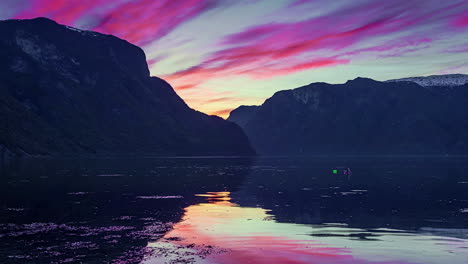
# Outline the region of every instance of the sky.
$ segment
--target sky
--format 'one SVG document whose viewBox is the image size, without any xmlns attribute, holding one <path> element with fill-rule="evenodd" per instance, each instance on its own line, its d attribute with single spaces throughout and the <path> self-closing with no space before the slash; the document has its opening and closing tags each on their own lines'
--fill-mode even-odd
<svg viewBox="0 0 468 264">
<path fill-rule="evenodd" d="M 462 0 L 301 0 L 82 0 L 1 0 L 0 5 L 0 19 L 22 19 L 38 17 L 48 17 L 60 23 L 82 29 L 115 35 L 143 48 L 146 54 L 151 73 L 168 81 L 189 106 L 205 113 L 227 117 L 230 111 L 240 105 L 258 105 L 277 91 L 299 87 L 314 82 L 342 83 L 357 77 L 367 77 L 380 80 L 437 74 L 468 73 L 468 1 Z"/>
</svg>

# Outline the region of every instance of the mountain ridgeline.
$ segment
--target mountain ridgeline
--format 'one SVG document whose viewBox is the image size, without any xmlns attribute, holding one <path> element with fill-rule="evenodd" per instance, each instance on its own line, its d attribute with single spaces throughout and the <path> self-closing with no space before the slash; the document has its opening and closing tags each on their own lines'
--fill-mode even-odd
<svg viewBox="0 0 468 264">
<path fill-rule="evenodd" d="M 232 111 L 228 119 L 242 126 L 252 144 L 259 154 L 288 155 L 320 154 L 359 155 L 422 155 L 468 154 L 468 84 L 465 82 L 467 75 L 453 75 L 451 76 L 433 76 L 415 78 L 421 85 L 410 79 L 381 82 L 370 79 L 360 78 L 341 84 L 313 83 L 296 89 L 279 91 L 260 106 L 242 106 Z"/>
<path fill-rule="evenodd" d="M 189 108 L 168 83 L 159 78 L 150 76 L 144 52 L 139 48 L 114 36 L 67 27 L 45 18 L 28 20 L 9 20 L 0 22 L 0 115 L 0 152 L 12 154 L 44 155 L 133 154 L 178 155 L 250 155 L 254 153 L 246 136 L 238 125 L 215 116 L 210 116 Z"/>
</svg>

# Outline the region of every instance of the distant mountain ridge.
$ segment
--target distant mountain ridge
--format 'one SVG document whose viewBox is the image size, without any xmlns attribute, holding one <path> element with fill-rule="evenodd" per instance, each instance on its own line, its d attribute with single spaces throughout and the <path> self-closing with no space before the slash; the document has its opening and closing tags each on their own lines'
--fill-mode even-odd
<svg viewBox="0 0 468 264">
<path fill-rule="evenodd" d="M 242 127 L 244 127 L 253 116 L 261 107 L 262 106 L 248 105 L 250 106 L 242 105 L 237 108 L 231 111 L 231 112 L 228 119 Z"/>
<path fill-rule="evenodd" d="M 228 119 L 239 124 L 245 131 L 254 147 L 260 154 L 273 155 L 337 154 L 354 155 L 381 154 L 385 155 L 418 154 L 432 154 L 436 155 L 455 154 L 468 154 L 468 84 L 454 86 L 450 89 L 438 89 L 439 86 L 424 87 L 414 82 L 381 82 L 366 78 L 357 78 L 342 84 L 314 83 L 299 88 L 277 92 L 260 106 L 240 107 L 232 111 Z"/>
<path fill-rule="evenodd" d="M 0 21 L 0 93 L 0 152 L 11 154 L 43 155 L 134 154 L 179 155 L 250 155 L 254 152 L 241 128 L 216 116 L 209 116 L 189 108 L 168 83 L 158 77 L 150 77 L 144 52 L 138 47 L 116 37 L 64 26 L 45 18 Z"/>
<path fill-rule="evenodd" d="M 468 83 L 468 75 L 464 74 L 449 74 L 445 75 L 435 75 L 420 77 L 412 77 L 397 79 L 389 80 L 386 82 L 398 82 L 407 81 L 414 82 L 420 85 L 425 87 L 434 86 L 456 86 L 463 85 Z"/>
</svg>

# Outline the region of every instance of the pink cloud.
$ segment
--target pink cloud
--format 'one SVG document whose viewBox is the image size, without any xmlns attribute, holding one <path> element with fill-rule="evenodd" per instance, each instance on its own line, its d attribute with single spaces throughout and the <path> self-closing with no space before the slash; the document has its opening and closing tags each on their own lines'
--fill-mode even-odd
<svg viewBox="0 0 468 264">
<path fill-rule="evenodd" d="M 14 18 L 30 18 L 41 16 L 50 18 L 60 23 L 73 26 L 78 26 L 82 24 L 90 24 L 88 29 L 117 36 L 137 45 L 144 45 L 163 37 L 183 23 L 192 19 L 209 10 L 217 5 L 220 1 L 208 0 L 180 0 L 176 1 L 168 0 L 135 0 L 131 1 L 119 0 L 82 0 L 78 1 L 60 0 L 30 0 L 30 6 L 18 13 Z"/>
<path fill-rule="evenodd" d="M 468 63 L 462 63 L 462 64 L 449 67 L 442 69 L 434 73 L 437 74 L 456 74 L 462 72 L 467 72 L 468 70 Z"/>
<path fill-rule="evenodd" d="M 246 31 L 230 35 L 223 42 L 223 44 L 234 44 L 241 43 L 249 41 L 253 41 L 259 39 L 259 38 L 263 38 L 268 35 L 275 32 L 277 25 L 275 24 L 266 24 L 268 25 L 263 25 L 253 28 L 246 30 Z"/>
<path fill-rule="evenodd" d="M 129 2 L 121 5 L 114 9 L 110 13 L 106 14 L 106 18 L 100 25 L 95 28 L 97 31 L 110 33 L 125 39 L 136 44 L 143 45 L 165 36 L 175 28 L 184 22 L 194 18 L 215 6 L 215 2 L 206 0 L 180 0 L 176 1 L 168 0 L 163 1 L 145 0 L 138 0 Z"/>
<path fill-rule="evenodd" d="M 448 48 L 443 51 L 445 53 L 467 53 L 468 51 L 468 43 L 465 43 L 461 45 L 456 45 Z"/>
<path fill-rule="evenodd" d="M 206 78 L 220 77 L 232 74 L 245 75 L 255 78 L 267 78 L 294 73 L 301 71 L 350 63 L 350 58 L 342 59 L 332 56 L 304 56 L 309 53 L 324 50 L 333 50 L 338 51 L 368 39 L 396 32 L 407 26 L 417 22 L 418 17 L 411 16 L 401 17 L 403 6 L 389 11 L 387 6 L 373 2 L 361 7 L 367 12 L 371 11 L 374 15 L 370 17 L 350 13 L 341 9 L 332 14 L 328 14 L 303 21 L 291 23 L 275 23 L 256 26 L 239 33 L 228 36 L 221 42 L 222 46 L 227 45 L 232 46 L 213 53 L 200 64 L 189 69 L 166 76 L 169 80 L 182 79 L 196 80 L 201 83 Z"/>
<path fill-rule="evenodd" d="M 29 0 L 30 2 L 29 6 L 17 14 L 16 14 L 15 18 L 22 19 L 32 18 L 40 16 L 47 17 L 60 23 L 73 26 L 81 18 L 99 8 L 108 7 L 110 0 L 85 0 L 79 1 L 57 0 L 53 1 L 43 0 Z"/>
<path fill-rule="evenodd" d="M 174 88 L 178 90 L 182 90 L 196 88 L 198 84 L 185 84 L 183 85 L 179 85 Z"/>
<path fill-rule="evenodd" d="M 453 23 L 456 27 L 465 28 L 463 27 L 468 27 L 468 11 L 465 11 L 462 13 L 457 17 L 456 18 Z"/>
<path fill-rule="evenodd" d="M 235 98 L 231 97 L 221 97 L 219 98 L 209 99 L 204 102 L 209 103 L 214 103 L 227 101 L 231 101 Z"/>
<path fill-rule="evenodd" d="M 168 54 L 163 54 L 153 57 L 150 59 L 147 57 L 147 63 L 149 67 L 151 67 L 158 63 L 159 62 L 167 58 L 168 56 Z"/>
<path fill-rule="evenodd" d="M 379 43 L 379 44 L 364 48 L 356 49 L 352 51 L 341 54 L 338 56 L 354 56 L 358 55 L 362 53 L 370 52 L 374 52 L 378 53 L 378 57 L 382 58 L 389 57 L 401 56 L 407 53 L 413 52 L 422 49 L 427 48 L 429 44 L 433 41 L 431 38 L 424 37 L 420 38 L 414 38 L 406 36 L 394 40 L 389 42 Z"/>
<path fill-rule="evenodd" d="M 438 26 L 443 26 L 438 21 L 448 20 L 452 14 L 456 14 L 463 2 L 436 5 L 434 0 L 426 7 L 427 2 L 421 1 L 394 0 L 385 2 L 367 1 L 352 5 L 342 7 L 332 12 L 298 22 L 284 23 L 272 23 L 255 26 L 238 33 L 226 36 L 219 44 L 220 50 L 210 54 L 198 65 L 164 77 L 175 82 L 195 81 L 202 84 L 206 79 L 239 75 L 244 75 L 254 78 L 270 78 L 312 69 L 335 66 L 352 62 L 360 53 L 373 51 L 379 53 L 376 58 L 396 57 L 428 47 L 433 39 L 426 37 L 421 37 L 422 33 L 415 33 L 415 29 L 433 22 Z M 377 43 L 369 48 L 359 48 L 360 45 L 374 42 L 378 37 L 385 37 L 406 32 L 404 37 L 399 36 L 394 41 Z"/>
<path fill-rule="evenodd" d="M 334 66 L 342 64 L 346 64 L 349 63 L 349 60 L 341 59 L 325 58 L 327 59 L 319 59 L 319 60 L 296 64 L 285 67 L 281 67 L 277 68 L 273 67 L 268 67 L 259 71 L 251 71 L 248 73 L 251 77 L 256 78 L 272 78 L 270 77 L 285 75 L 305 70 L 315 69 L 325 67 Z"/>
<path fill-rule="evenodd" d="M 297 6 L 298 6 L 309 3 L 310 2 L 315 1 L 313 0 L 297 0 L 295 1 L 289 5 L 290 7 Z"/>
<path fill-rule="evenodd" d="M 377 1 L 364 0 L 359 2 L 352 1 L 338 5 L 336 9 L 302 21 L 289 23 L 270 23 L 254 26 L 243 31 L 225 37 L 220 43 L 222 49 L 208 57 L 205 61 L 196 67 L 196 71 L 183 71 L 175 75 L 202 73 L 212 75 L 219 71 L 226 73 L 222 68 L 229 67 L 242 68 L 231 72 L 249 74 L 250 70 L 262 65 L 268 60 L 278 60 L 294 69 L 301 69 L 300 65 L 310 63 L 307 59 L 296 59 L 308 53 L 324 50 L 329 51 L 340 51 L 379 36 L 387 35 L 413 29 L 419 25 L 430 23 L 435 23 L 440 20 L 450 19 L 455 27 L 463 27 L 467 25 L 466 5 L 463 1 L 455 1 L 448 3 L 440 3 L 440 1 L 405 0 Z M 145 45 L 164 36 L 182 24 L 219 5 L 223 0 L 181 0 L 177 1 L 167 0 L 156 1 L 152 0 L 83 0 L 79 1 L 57 0 L 30 0 L 30 6 L 17 14 L 15 18 L 27 18 L 39 16 L 45 16 L 68 25 L 88 24 L 90 29 L 120 37 L 138 45 Z M 299 0 L 285 7 L 286 11 L 308 2 L 313 3 L 317 6 L 327 4 L 325 0 Z M 331 54 L 323 57 L 333 57 L 338 54 Z M 324 58 L 312 58 L 313 62 Z M 152 65 L 157 62 L 153 60 L 148 63 Z M 278 74 L 289 72 L 279 70 Z M 327 66 L 335 65 L 338 63 L 331 63 Z M 301 67 L 305 70 L 310 68 Z"/>
<path fill-rule="evenodd" d="M 228 109 L 224 109 L 218 110 L 208 113 L 210 115 L 216 115 L 222 117 L 227 117 L 234 108 L 230 108 Z"/>
</svg>

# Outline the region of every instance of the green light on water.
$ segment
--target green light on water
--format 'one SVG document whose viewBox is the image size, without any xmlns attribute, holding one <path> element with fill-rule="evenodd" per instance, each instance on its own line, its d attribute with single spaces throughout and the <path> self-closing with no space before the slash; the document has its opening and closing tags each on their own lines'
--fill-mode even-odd
<svg viewBox="0 0 468 264">
<path fill-rule="evenodd" d="M 333 172 L 335 174 L 339 173 L 338 172 L 338 170 L 334 169 Z"/>
</svg>

